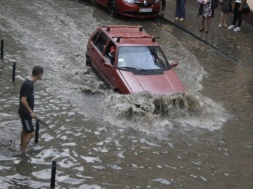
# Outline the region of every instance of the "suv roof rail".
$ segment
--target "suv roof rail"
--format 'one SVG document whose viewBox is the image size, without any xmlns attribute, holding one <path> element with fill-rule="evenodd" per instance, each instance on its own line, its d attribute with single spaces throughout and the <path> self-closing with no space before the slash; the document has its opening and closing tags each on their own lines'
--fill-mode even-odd
<svg viewBox="0 0 253 189">
<path fill-rule="evenodd" d="M 122 25 L 103 25 L 100 27 L 105 28 L 106 28 L 106 31 L 110 31 L 111 28 L 138 28 L 140 32 L 141 31 L 144 31 L 142 26 L 136 26 Z"/>
<path fill-rule="evenodd" d="M 113 38 L 111 39 L 116 38 L 116 42 L 120 42 L 120 38 L 123 38 L 119 36 L 118 37 L 114 36 L 116 37 L 111 37 Z"/>
<path fill-rule="evenodd" d="M 116 42 L 120 42 L 120 39 L 123 38 L 123 39 L 126 38 L 124 39 L 136 38 L 140 39 L 141 38 L 152 38 L 152 42 L 155 42 L 155 39 L 158 38 L 159 40 L 160 37 L 153 36 L 147 35 L 144 35 L 140 36 L 115 36 L 111 37 L 116 39 Z"/>
</svg>

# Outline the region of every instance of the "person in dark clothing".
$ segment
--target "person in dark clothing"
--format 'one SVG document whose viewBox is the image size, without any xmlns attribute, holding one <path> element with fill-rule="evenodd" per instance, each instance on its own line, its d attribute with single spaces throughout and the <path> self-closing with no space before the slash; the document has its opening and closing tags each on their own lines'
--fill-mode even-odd
<svg viewBox="0 0 253 189">
<path fill-rule="evenodd" d="M 176 0 L 176 10 L 175 17 L 175 21 L 184 21 L 185 19 L 185 5 L 187 0 Z"/>
<path fill-rule="evenodd" d="M 35 66 L 32 71 L 32 75 L 25 80 L 22 85 L 20 91 L 19 104 L 19 108 L 18 112 L 20 116 L 22 125 L 21 140 L 21 151 L 24 153 L 31 139 L 33 138 L 34 134 L 34 127 L 32 122 L 32 118 L 36 118 L 36 115 L 33 110 L 34 110 L 34 82 L 37 80 L 41 79 L 43 74 L 43 68 L 40 66 Z"/>
<path fill-rule="evenodd" d="M 237 32 L 241 31 L 242 17 L 242 8 L 244 4 L 245 2 L 246 4 L 246 0 L 233 0 L 232 3 L 232 10 L 234 13 L 232 25 L 231 25 L 227 28 L 230 30 L 234 29 L 233 30 L 236 32 Z M 235 27 L 236 22 L 237 22 L 238 19 L 237 27 Z"/>
<path fill-rule="evenodd" d="M 162 9 L 165 9 L 166 4 L 166 0 L 162 0 Z"/>
</svg>

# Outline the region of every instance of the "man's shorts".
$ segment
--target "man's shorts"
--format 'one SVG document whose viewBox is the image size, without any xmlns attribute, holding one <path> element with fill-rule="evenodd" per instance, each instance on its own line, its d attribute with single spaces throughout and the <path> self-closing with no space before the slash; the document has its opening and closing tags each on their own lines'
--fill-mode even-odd
<svg viewBox="0 0 253 189">
<path fill-rule="evenodd" d="M 34 131 L 34 127 L 32 121 L 32 119 L 27 118 L 29 119 L 25 118 L 21 118 L 21 122 L 24 130 L 26 131 L 24 132 L 29 132 L 27 133 L 32 132 Z"/>
</svg>

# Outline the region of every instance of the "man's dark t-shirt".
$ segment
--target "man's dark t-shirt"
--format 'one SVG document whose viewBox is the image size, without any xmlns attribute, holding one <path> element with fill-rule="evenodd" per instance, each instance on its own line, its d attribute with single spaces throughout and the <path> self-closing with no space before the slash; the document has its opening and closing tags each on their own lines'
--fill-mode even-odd
<svg viewBox="0 0 253 189">
<path fill-rule="evenodd" d="M 26 79 L 23 83 L 20 90 L 19 104 L 20 108 L 19 106 L 19 111 L 18 111 L 21 118 L 31 118 L 30 114 L 27 109 L 23 107 L 21 103 L 21 98 L 23 97 L 27 97 L 27 102 L 29 106 L 33 111 L 34 107 L 34 85 L 33 81 Z"/>
</svg>

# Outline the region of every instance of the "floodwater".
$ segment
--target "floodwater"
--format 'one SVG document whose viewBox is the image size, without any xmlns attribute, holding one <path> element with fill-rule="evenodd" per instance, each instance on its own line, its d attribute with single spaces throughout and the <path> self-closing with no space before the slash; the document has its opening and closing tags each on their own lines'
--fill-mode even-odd
<svg viewBox="0 0 253 189">
<path fill-rule="evenodd" d="M 0 142 L 0 188 L 49 188 L 50 184 L 52 160 L 57 162 L 56 181 L 56 188 L 110 189 L 115 188 L 149 188 L 154 189 L 177 188 L 239 188 L 248 189 L 253 188 L 252 146 L 253 122 L 252 116 L 253 106 L 253 66 L 249 64 L 239 64 L 174 27 L 155 20 L 114 19 L 107 16 L 103 8 L 95 7 L 85 1 L 63 0 L 37 0 L 31 1 L 1 0 L 0 13 L 0 36 L 5 42 L 4 60 L 0 63 L 0 127 L 1 133 Z M 181 63 L 174 69 L 188 90 L 185 95 L 177 94 L 170 96 L 153 96 L 148 93 L 125 95 L 116 94 L 105 86 L 89 67 L 85 67 L 85 51 L 88 38 L 97 25 L 120 24 L 143 25 L 150 34 L 160 36 L 159 41 L 168 59 L 176 60 Z M 44 78 L 36 83 L 36 111 L 39 118 L 48 124 L 50 129 L 41 125 L 38 145 L 31 142 L 27 155 L 16 156 L 19 152 L 21 126 L 17 113 L 18 98 L 20 86 L 25 77 L 30 75 L 32 67 L 38 64 L 45 68 Z M 12 62 L 16 62 L 16 81 L 12 82 Z"/>
</svg>

